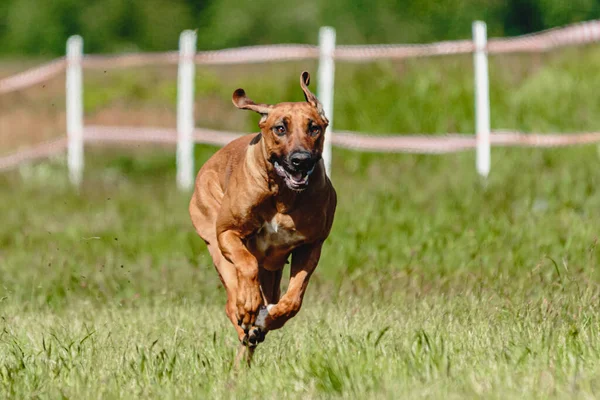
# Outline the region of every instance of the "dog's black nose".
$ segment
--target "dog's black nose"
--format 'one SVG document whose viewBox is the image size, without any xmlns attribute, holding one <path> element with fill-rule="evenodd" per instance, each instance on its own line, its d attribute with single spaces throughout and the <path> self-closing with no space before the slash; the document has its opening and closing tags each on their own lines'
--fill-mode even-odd
<svg viewBox="0 0 600 400">
<path fill-rule="evenodd" d="M 291 154 L 289 159 L 292 166 L 297 169 L 302 170 L 307 170 L 311 167 L 313 163 L 311 153 L 304 151 L 298 151 L 300 152 L 295 152 Z"/>
</svg>

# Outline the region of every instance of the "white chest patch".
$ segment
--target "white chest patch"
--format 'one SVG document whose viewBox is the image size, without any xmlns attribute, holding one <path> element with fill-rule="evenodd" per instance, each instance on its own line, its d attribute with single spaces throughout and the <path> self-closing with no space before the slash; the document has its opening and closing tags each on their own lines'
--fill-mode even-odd
<svg viewBox="0 0 600 400">
<path fill-rule="evenodd" d="M 277 215 L 270 221 L 266 221 L 256 235 L 256 244 L 257 248 L 260 252 L 265 253 L 270 249 L 279 249 L 295 247 L 304 240 L 304 236 L 294 229 L 288 229 L 285 227 L 280 225 L 277 219 Z"/>
</svg>

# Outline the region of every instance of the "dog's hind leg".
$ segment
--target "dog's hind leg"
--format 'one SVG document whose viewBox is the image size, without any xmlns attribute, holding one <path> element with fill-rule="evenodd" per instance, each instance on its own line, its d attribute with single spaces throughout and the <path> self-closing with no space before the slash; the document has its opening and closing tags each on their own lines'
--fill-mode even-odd
<svg viewBox="0 0 600 400">
<path fill-rule="evenodd" d="M 272 330 L 281 328 L 287 321 L 295 316 L 300 310 L 305 292 L 311 276 L 317 265 L 321 254 L 322 242 L 304 245 L 294 250 L 292 254 L 292 259 L 290 275 L 290 281 L 286 292 L 277 303 L 267 309 L 268 314 L 265 318 L 265 330 Z"/>
</svg>

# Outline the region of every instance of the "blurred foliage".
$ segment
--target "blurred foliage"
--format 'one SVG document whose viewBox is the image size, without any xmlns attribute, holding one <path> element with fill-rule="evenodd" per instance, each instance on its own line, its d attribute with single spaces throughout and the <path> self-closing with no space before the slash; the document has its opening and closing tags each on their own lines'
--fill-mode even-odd
<svg viewBox="0 0 600 400">
<path fill-rule="evenodd" d="M 600 17 L 600 2 L 596 0 L 450 0 L 443 1 L 423 0 L 308 0 L 301 2 L 290 0 L 78 0 L 1 0 L 0 5 L 0 54 L 55 55 L 64 53 L 65 39 L 72 34 L 83 34 L 87 52 L 113 52 L 137 50 L 150 51 L 176 49 L 179 32 L 185 29 L 198 29 L 200 49 L 209 49 L 267 43 L 316 43 L 319 26 L 330 25 L 338 29 L 338 43 L 381 43 L 422 42 L 469 37 L 473 19 L 481 19 L 487 22 L 490 35 L 494 36 L 522 34 L 569 23 Z"/>
</svg>

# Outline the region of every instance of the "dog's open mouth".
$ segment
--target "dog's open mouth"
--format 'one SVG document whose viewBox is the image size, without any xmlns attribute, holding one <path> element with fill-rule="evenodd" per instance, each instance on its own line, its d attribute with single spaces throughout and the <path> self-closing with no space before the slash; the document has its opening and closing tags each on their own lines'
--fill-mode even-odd
<svg viewBox="0 0 600 400">
<path fill-rule="evenodd" d="M 311 175 L 314 170 L 315 166 L 314 166 L 308 171 L 289 171 L 282 165 L 275 161 L 273 165 L 277 174 L 284 179 L 285 183 L 290 189 L 298 191 L 304 190 L 308 185 L 310 175 Z"/>
</svg>

